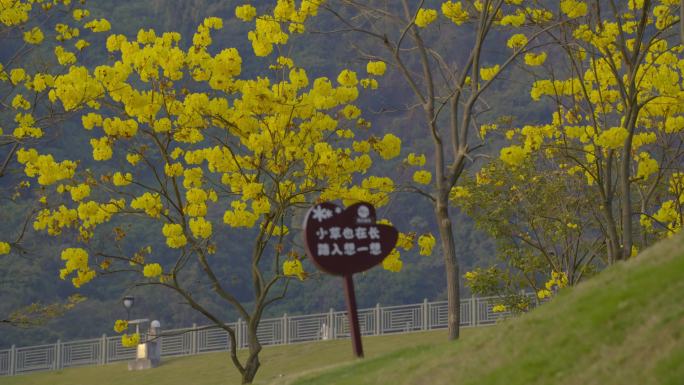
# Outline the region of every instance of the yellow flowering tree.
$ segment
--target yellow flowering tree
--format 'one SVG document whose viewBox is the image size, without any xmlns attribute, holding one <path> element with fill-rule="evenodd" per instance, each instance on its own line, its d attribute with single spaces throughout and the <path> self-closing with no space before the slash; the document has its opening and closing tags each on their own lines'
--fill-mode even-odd
<svg viewBox="0 0 684 385">
<path fill-rule="evenodd" d="M 343 31 L 352 37 L 366 60 L 392 65 L 413 95 L 413 103 L 421 110 L 420 127 L 425 136 L 430 138 L 433 146 L 432 155 L 426 159 L 414 154 L 406 163 L 420 168 L 413 175 L 413 184 L 409 189 L 427 198 L 433 206 L 445 268 L 447 285 L 449 339 L 458 339 L 460 314 L 459 263 L 454 236 L 453 212 L 449 197 L 464 171 L 479 155 L 484 143 L 475 127 L 480 126 L 478 116 L 488 107 L 483 98 L 486 92 L 517 59 L 537 46 L 537 38 L 558 24 L 553 13 L 541 8 L 534 1 L 512 0 L 441 1 L 436 8 L 429 7 L 425 1 L 411 2 L 405 0 L 393 2 L 380 1 L 360 2 L 348 0 L 330 1 L 302 1 L 307 4 L 323 3 L 323 7 L 339 25 L 329 28 L 337 32 Z M 257 17 L 253 34 L 257 39 L 252 41 L 256 52 L 266 52 L 287 39 L 288 33 L 300 33 L 305 30 L 304 23 L 314 12 L 292 12 L 293 1 L 277 0 L 273 12 Z M 507 36 L 508 46 L 503 57 L 491 63 L 484 60 L 483 51 L 495 38 L 494 30 Z M 272 20 L 283 20 L 289 23 L 288 32 L 280 31 L 277 38 L 265 39 L 258 38 Z M 445 44 L 439 41 L 439 36 L 460 36 L 469 36 L 461 42 Z M 530 26 L 537 21 L 547 23 L 542 30 L 533 31 Z M 376 67 L 368 67 L 368 72 L 372 75 Z"/>
<path fill-rule="evenodd" d="M 494 160 L 478 171 L 474 177 L 466 177 L 463 186 L 452 194 L 453 202 L 474 220 L 477 227 L 496 239 L 497 248 L 496 263 L 486 268 L 477 268 L 465 274 L 465 283 L 473 293 L 484 296 L 495 296 L 500 311 L 522 312 L 529 310 L 532 299 L 526 294 L 533 291 L 541 299 L 547 298 L 559 288 L 569 285 L 574 285 L 591 276 L 608 263 L 602 251 L 605 244 L 604 235 L 595 228 L 594 217 L 595 213 L 591 197 L 584 193 L 585 187 L 578 178 L 568 178 L 539 153 L 535 159 L 527 158 L 514 169 L 503 160 Z"/>
<path fill-rule="evenodd" d="M 32 223 L 35 230 L 74 239 L 75 245 L 60 252 L 65 264 L 59 275 L 78 288 L 100 275 L 121 272 L 134 272 L 136 284 L 163 287 L 180 295 L 189 305 L 228 333 L 231 343 L 230 357 L 245 383 L 251 383 L 260 365 L 257 329 L 266 306 L 284 297 L 291 279 L 306 279 L 300 250 L 293 242 L 292 217 L 319 200 L 341 200 L 347 204 L 362 200 L 381 206 L 387 203 L 395 183 L 389 178 L 367 174 L 375 158 L 390 159 L 400 155 L 401 142 L 395 135 L 373 136 L 356 103 L 363 82 L 352 69 L 343 69 L 336 79 L 314 78 L 290 58 L 275 52 L 266 60 L 253 60 L 256 67 L 267 61 L 267 66 L 255 79 L 241 76 L 245 57 L 237 49 L 214 47 L 211 39 L 224 26 L 221 18 L 209 17 L 198 27 L 189 44 L 183 47 L 180 34 L 141 29 L 134 38 L 113 34 L 105 42 L 113 62 L 90 69 L 73 66 L 55 79 L 49 95 L 53 102 L 81 116 L 82 126 L 92 148 L 92 158 L 78 160 L 66 175 L 34 171 L 41 158 L 35 150 L 20 148 L 16 155 L 30 177 L 47 179 L 46 202 Z M 224 237 L 251 245 L 249 270 L 253 297 L 247 301 L 229 290 L 216 272 L 216 264 L 233 262 L 217 240 Z M 248 355 L 243 361 L 237 356 L 236 330 L 193 294 L 198 280 L 239 314 L 247 326 Z M 153 250 L 153 239 L 142 240 L 125 230 L 133 220 L 153 229 L 166 246 L 166 250 Z M 282 41 L 279 23 L 270 23 L 268 29 L 249 36 L 254 41 Z M 400 254 L 395 249 L 382 265 L 391 272 L 401 270 Z M 123 334 L 122 341 L 127 347 L 139 343 L 137 334 Z M 238 8 L 235 15 L 245 19 L 252 14 L 249 8 Z M 115 323 L 115 331 L 125 333 L 129 326 L 121 320 Z M 94 241 L 114 232 L 114 239 L 104 245 Z M 411 248 L 414 240 L 404 233 L 402 247 Z M 431 248 L 429 239 L 420 241 L 421 249 Z M 84 96 L 91 100 L 86 107 L 81 102 Z M 193 266 L 201 271 L 201 279 L 194 273 Z"/>
<path fill-rule="evenodd" d="M 597 20 L 589 11 L 587 2 L 574 0 L 561 1 L 561 17 L 567 20 L 561 32 L 551 36 L 549 52 L 564 62 L 566 66 L 536 61 L 540 57 L 546 57 L 546 52 L 534 52 L 527 63 L 537 78 L 531 89 L 532 100 L 546 99 L 552 103 L 554 111 L 548 123 L 511 128 L 505 135 L 513 143 L 501 150 L 500 158 L 514 171 L 526 161 L 533 161 L 540 156 L 550 161 L 554 173 L 581 186 L 581 191 L 592 204 L 593 230 L 602 234 L 605 241 L 601 252 L 609 263 L 627 258 L 661 237 L 680 230 L 684 216 L 681 177 L 684 154 L 681 150 L 684 106 L 682 87 L 682 46 L 672 35 L 678 22 L 677 10 L 678 0 L 632 0 L 628 2 L 597 4 L 601 18 Z M 549 162 L 544 162 L 538 167 L 549 167 Z"/>
</svg>

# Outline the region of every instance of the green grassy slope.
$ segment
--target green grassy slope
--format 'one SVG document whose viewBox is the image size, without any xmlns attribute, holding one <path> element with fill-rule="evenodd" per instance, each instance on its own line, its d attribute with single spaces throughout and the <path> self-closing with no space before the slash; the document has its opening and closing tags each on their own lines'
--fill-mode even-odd
<svg viewBox="0 0 684 385">
<path fill-rule="evenodd" d="M 303 376 L 292 383 L 298 385 L 361 384 L 500 385 L 545 385 L 549 384 L 566 385 L 645 385 L 649 384 L 684 385 L 684 233 L 644 251 L 637 258 L 613 267 L 576 288 L 563 291 L 555 300 L 522 317 L 504 322 L 494 327 L 475 330 L 456 343 L 439 342 L 432 345 L 400 350 L 386 355 L 315 375 Z"/>
<path fill-rule="evenodd" d="M 125 362 L 101 366 L 70 368 L 55 372 L 45 372 L 9 377 L 0 377 L 0 385 L 220 385 L 240 385 L 240 377 L 230 361 L 228 352 L 197 355 L 197 356 L 164 359 L 161 367 L 152 370 L 128 372 Z M 341 363 L 354 361 L 350 340 L 336 340 L 283 346 L 266 347 L 262 350 L 261 357 L 262 365 L 257 375 L 255 384 L 268 384 L 275 380 L 285 380 L 319 368 L 335 366 Z M 372 358 L 421 343 L 433 344 L 446 338 L 446 331 L 418 333 L 363 338 L 364 348 L 367 357 Z"/>
</svg>

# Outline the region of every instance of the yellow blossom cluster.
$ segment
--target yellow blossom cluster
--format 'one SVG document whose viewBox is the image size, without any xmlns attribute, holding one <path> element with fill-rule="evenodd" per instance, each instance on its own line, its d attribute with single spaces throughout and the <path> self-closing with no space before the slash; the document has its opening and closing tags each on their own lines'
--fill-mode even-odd
<svg viewBox="0 0 684 385">
<path fill-rule="evenodd" d="M 396 248 L 401 248 L 405 250 L 409 250 L 413 248 L 414 245 L 415 233 L 405 233 L 399 232 Z"/>
<path fill-rule="evenodd" d="M 15 116 L 15 122 L 19 123 L 13 132 L 13 136 L 19 139 L 28 137 L 37 138 L 41 138 L 43 135 L 43 131 L 40 127 L 35 127 L 35 119 L 31 113 L 17 113 Z M 13 105 L 16 109 L 21 108 L 27 109 L 31 107 L 25 99 L 15 97 L 13 101 Z"/>
<path fill-rule="evenodd" d="M 130 205 L 133 209 L 142 210 L 151 217 L 155 218 L 159 217 L 163 207 L 159 194 L 146 192 L 142 195 L 136 198 L 131 201 Z"/>
<path fill-rule="evenodd" d="M 537 297 L 540 299 L 548 298 L 552 296 L 554 291 L 558 289 L 566 287 L 568 283 L 568 278 L 566 273 L 562 272 L 552 271 L 551 277 L 545 284 L 544 288 L 539 290 L 537 293 Z"/>
<path fill-rule="evenodd" d="M 166 243 L 168 247 L 173 248 L 181 248 L 187 244 L 187 239 L 184 233 L 183 228 L 180 224 L 175 224 L 167 223 L 163 225 L 162 232 L 166 239 Z"/>
<path fill-rule="evenodd" d="M 262 15 L 256 18 L 254 30 L 249 32 L 248 39 L 251 41 L 254 52 L 257 56 L 268 56 L 273 50 L 273 46 L 285 44 L 288 42 L 289 36 L 282 28 L 284 24 L 290 33 L 303 33 L 305 29 L 304 24 L 307 19 L 316 15 L 323 1 L 315 1 L 307 0 L 301 1 L 299 8 L 297 8 L 295 2 L 291 0 L 277 0 L 274 8 L 271 14 Z M 252 6 L 247 4 L 236 7 L 235 13 L 238 18 L 246 22 L 252 21 L 256 15 L 256 9 Z"/>
<path fill-rule="evenodd" d="M 433 9 L 420 8 L 417 13 L 415 20 L 415 24 L 419 27 L 424 28 L 428 25 L 432 23 L 437 17 L 437 11 Z"/>
<path fill-rule="evenodd" d="M 126 186 L 132 183 L 133 179 L 133 177 L 131 173 L 124 173 L 126 174 L 116 171 L 112 177 L 112 182 L 114 185 L 119 187 Z"/>
<path fill-rule="evenodd" d="M 36 45 L 41 43 L 44 39 L 44 35 L 42 31 L 39 27 L 33 27 L 33 28 L 25 32 L 24 33 L 23 38 L 25 42 Z"/>
<path fill-rule="evenodd" d="M 212 234 L 212 223 L 204 218 L 199 216 L 198 218 L 194 218 L 190 219 L 189 224 L 190 229 L 193 234 L 194 238 L 205 238 L 203 239 L 209 238 Z"/>
<path fill-rule="evenodd" d="M 160 264 L 156 263 L 152 263 L 150 264 L 146 264 L 143 269 L 143 275 L 148 278 L 152 278 L 159 277 L 162 273 L 162 268 Z"/>
<path fill-rule="evenodd" d="M 65 261 L 65 267 L 60 270 L 60 278 L 64 279 L 73 272 L 76 272 L 76 276 L 72 278 L 72 284 L 77 288 L 93 279 L 96 274 L 94 270 L 91 270 L 88 264 L 89 257 L 87 252 L 81 248 L 67 248 L 62 251 L 61 255 L 61 259 Z"/>
<path fill-rule="evenodd" d="M 78 215 L 82 228 L 87 229 L 92 228 L 98 225 L 108 222 L 112 216 L 124 208 L 125 200 L 121 199 L 118 200 L 112 199 L 107 203 L 99 203 L 94 201 L 80 202 L 77 208 Z"/>
<path fill-rule="evenodd" d="M 248 210 L 247 209 L 247 204 L 243 202 L 239 201 L 235 201 L 231 203 L 232 210 L 227 210 L 224 215 L 223 219 L 225 223 L 232 227 L 253 227 L 259 217 L 254 213 Z"/>
<path fill-rule="evenodd" d="M 385 134 L 381 140 L 372 143 L 373 147 L 378 153 L 382 158 L 387 160 L 392 159 L 399 155 L 401 148 L 401 140 L 396 136 L 392 134 Z"/>
<path fill-rule="evenodd" d="M 199 188 L 191 188 L 186 191 L 186 197 L 187 201 L 186 212 L 191 217 L 205 216 L 207 212 L 207 208 L 206 201 L 210 198 L 210 194 L 203 190 Z"/>
<path fill-rule="evenodd" d="M 90 75 L 86 67 L 79 66 L 70 66 L 67 73 L 56 77 L 54 83 L 54 88 L 50 90 L 49 94 L 50 100 L 54 102 L 57 100 L 61 101 L 63 108 L 67 111 L 74 110 L 86 103 L 90 102 L 100 97 L 104 90 L 100 82 L 94 77 Z M 57 57 L 62 62 L 66 63 L 72 61 L 71 56 L 61 51 Z"/>
<path fill-rule="evenodd" d="M 567 17 L 572 19 L 584 16 L 588 13 L 588 7 L 585 1 L 577 0 L 562 0 L 560 3 L 560 8 L 561 12 L 567 16 Z"/>
<path fill-rule="evenodd" d="M 461 186 L 454 186 L 451 190 L 449 195 L 449 199 L 453 201 L 457 201 L 460 199 L 466 199 L 470 197 L 471 195 L 470 191 L 465 187 Z"/>
<path fill-rule="evenodd" d="M 383 268 L 388 271 L 397 272 L 401 271 L 403 266 L 403 262 L 400 258 L 400 253 L 395 249 L 383 260 L 382 264 Z"/>
<path fill-rule="evenodd" d="M 596 141 L 596 144 L 602 147 L 609 149 L 617 149 L 623 146 L 625 142 L 625 140 L 629 134 L 627 130 L 623 127 L 612 127 L 600 133 Z"/>
<path fill-rule="evenodd" d="M 303 269 L 303 265 L 299 259 L 286 260 L 288 261 L 283 262 L 283 274 L 286 276 L 296 276 L 299 280 L 304 280 L 306 276 L 306 272 Z"/>
<path fill-rule="evenodd" d="M 111 29 L 111 25 L 106 19 L 103 18 L 99 19 L 93 20 L 85 24 L 84 27 L 89 29 L 96 33 L 99 32 L 105 32 L 110 30 Z"/>
<path fill-rule="evenodd" d="M 135 348 L 140 342 L 140 336 L 138 333 L 134 333 L 129 335 L 127 334 L 123 334 L 121 338 L 121 342 L 122 346 L 130 348 Z"/>
<path fill-rule="evenodd" d="M 240 6 L 236 7 L 235 12 L 236 17 L 243 21 L 248 22 L 254 19 L 255 18 L 257 13 L 256 8 L 249 4 L 245 4 Z"/>
<path fill-rule="evenodd" d="M 383 177 L 369 176 L 361 181 L 361 185 L 354 185 L 350 188 L 329 189 L 321 194 L 321 199 L 330 200 L 341 199 L 345 205 L 350 205 L 361 201 L 370 203 L 377 207 L 385 206 L 389 201 L 389 194 L 393 192 L 395 187 L 391 178 Z"/>
<path fill-rule="evenodd" d="M 659 165 L 657 160 L 653 159 L 648 152 L 642 152 L 637 155 L 637 167 L 636 178 L 645 180 L 649 178 L 652 174 L 656 173 L 659 169 Z"/>
<path fill-rule="evenodd" d="M 500 70 L 500 66 L 497 64 L 491 67 L 481 67 L 479 72 L 481 77 L 483 81 L 488 81 L 492 79 L 497 75 Z"/>
<path fill-rule="evenodd" d="M 418 239 L 418 245 L 420 248 L 420 255 L 426 256 L 430 256 L 434 247 L 436 243 L 435 237 L 431 234 L 422 234 Z"/>
<path fill-rule="evenodd" d="M 52 155 L 39 155 L 35 149 L 28 149 L 20 148 L 17 152 L 17 161 L 25 166 L 25 174 L 29 177 L 37 177 L 37 180 L 40 185 L 51 185 L 59 181 L 67 179 L 71 179 L 74 175 L 76 168 L 76 163 L 72 161 L 67 160 L 60 162 L 56 162 Z"/>
<path fill-rule="evenodd" d="M 432 174 L 428 171 L 424 170 L 419 170 L 414 172 L 413 177 L 413 181 L 419 184 L 426 185 L 427 185 L 431 182 L 432 178 Z"/>
<path fill-rule="evenodd" d="M 524 11 L 517 9 L 515 13 L 506 15 L 496 22 L 503 26 L 507 26 L 520 27 L 525 23 L 526 19 L 526 15 Z"/>
<path fill-rule="evenodd" d="M 424 154 L 416 155 L 415 153 L 411 153 L 407 156 L 406 161 L 409 165 L 416 166 L 420 166 L 420 167 L 424 166 L 426 162 L 426 158 Z"/>
<path fill-rule="evenodd" d="M 128 329 L 128 324 L 129 324 L 127 320 L 116 320 L 115 323 L 114 328 L 113 328 L 115 332 L 120 333 Z"/>
<path fill-rule="evenodd" d="M 367 65 L 366 69 L 367 69 L 368 74 L 372 75 L 381 76 L 385 74 L 387 66 L 385 62 L 379 61 L 370 61 Z"/>
<path fill-rule="evenodd" d="M 70 192 L 72 200 L 75 202 L 81 201 L 89 196 L 91 191 L 89 184 L 82 183 L 75 186 L 65 186 L 65 190 Z"/>
<path fill-rule="evenodd" d="M 511 36 L 507 42 L 507 46 L 512 49 L 517 50 L 518 50 L 522 48 L 528 44 L 528 40 L 526 36 L 523 34 L 515 34 Z"/>
<path fill-rule="evenodd" d="M 38 212 L 33 224 L 33 228 L 36 230 L 47 230 L 49 235 L 58 235 L 62 233 L 62 229 L 72 227 L 78 219 L 78 212 L 74 209 L 68 209 L 65 205 L 60 205 L 56 210 L 52 211 L 48 209 L 44 209 Z"/>
<path fill-rule="evenodd" d="M 103 120 L 103 129 L 108 136 L 126 138 L 130 138 L 136 135 L 138 128 L 138 123 L 132 119 L 122 120 L 119 118 L 107 118 Z"/>
<path fill-rule="evenodd" d="M 526 159 L 528 154 L 523 147 L 517 145 L 514 145 L 503 148 L 500 153 L 500 159 L 510 166 L 516 167 L 521 165 Z"/>
<path fill-rule="evenodd" d="M 441 10 L 445 17 L 452 21 L 455 25 L 460 25 L 469 20 L 469 14 L 464 8 L 463 3 L 460 1 L 455 2 L 451 1 L 447 1 L 441 4 Z"/>
</svg>

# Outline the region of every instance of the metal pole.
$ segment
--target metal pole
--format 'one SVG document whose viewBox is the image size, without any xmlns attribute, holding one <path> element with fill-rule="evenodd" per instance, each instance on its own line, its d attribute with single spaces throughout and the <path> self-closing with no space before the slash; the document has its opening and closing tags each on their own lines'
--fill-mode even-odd
<svg viewBox="0 0 684 385">
<path fill-rule="evenodd" d="M 61 360 L 62 362 L 61 353 L 61 344 L 59 339 L 58 339 L 55 345 L 55 353 L 53 367 L 54 370 L 58 370 L 61 369 Z"/>
<path fill-rule="evenodd" d="M 191 342 L 191 354 L 196 354 L 198 351 L 198 334 L 197 327 L 196 323 L 193 323 L 192 327 Z"/>
<path fill-rule="evenodd" d="M 10 350 L 9 363 L 9 375 L 11 376 L 16 374 L 16 369 L 15 371 L 16 363 L 16 346 L 12 345 Z"/>
<path fill-rule="evenodd" d="M 289 342 L 289 324 L 287 314 L 288 313 L 284 313 L 282 320 L 283 326 L 283 344 L 288 344 Z"/>
<path fill-rule="evenodd" d="M 472 296 L 471 297 L 471 326 L 477 326 L 478 320 L 478 312 L 476 300 L 476 297 Z"/>
<path fill-rule="evenodd" d="M 334 310 L 333 308 L 330 308 L 329 314 L 331 321 L 330 320 L 331 330 L 331 339 L 336 339 L 336 319 L 335 315 Z"/>
<path fill-rule="evenodd" d="M 427 298 L 424 298 L 422 310 L 423 310 L 423 330 L 429 330 L 430 326 L 429 317 L 429 307 Z"/>
<path fill-rule="evenodd" d="M 375 334 L 377 335 L 381 335 L 382 333 L 382 311 L 379 303 L 377 303 L 376 306 L 375 310 L 376 326 Z"/>
<path fill-rule="evenodd" d="M 103 334 L 101 338 L 100 360 L 100 364 L 103 365 L 107 363 L 107 338 L 106 334 Z"/>
<path fill-rule="evenodd" d="M 236 349 L 240 349 L 241 347 L 241 333 L 242 335 L 241 329 L 242 329 L 241 325 L 242 321 L 241 318 L 238 318 L 236 325 Z"/>
<path fill-rule="evenodd" d="M 361 358 L 364 356 L 358 319 L 357 307 L 353 283 L 353 279 L 352 275 L 344 275 L 345 283 L 345 290 L 347 299 L 348 311 L 348 315 L 350 331 L 354 353 L 356 357 Z"/>
</svg>

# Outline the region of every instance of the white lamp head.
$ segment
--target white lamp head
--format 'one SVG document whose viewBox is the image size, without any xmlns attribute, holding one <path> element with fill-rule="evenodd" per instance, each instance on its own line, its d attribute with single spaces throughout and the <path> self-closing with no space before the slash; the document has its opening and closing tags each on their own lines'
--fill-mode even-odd
<svg viewBox="0 0 684 385">
<path fill-rule="evenodd" d="M 130 296 L 125 296 L 122 301 L 123 302 L 123 306 L 127 309 L 130 310 L 134 304 L 134 297 Z"/>
</svg>

